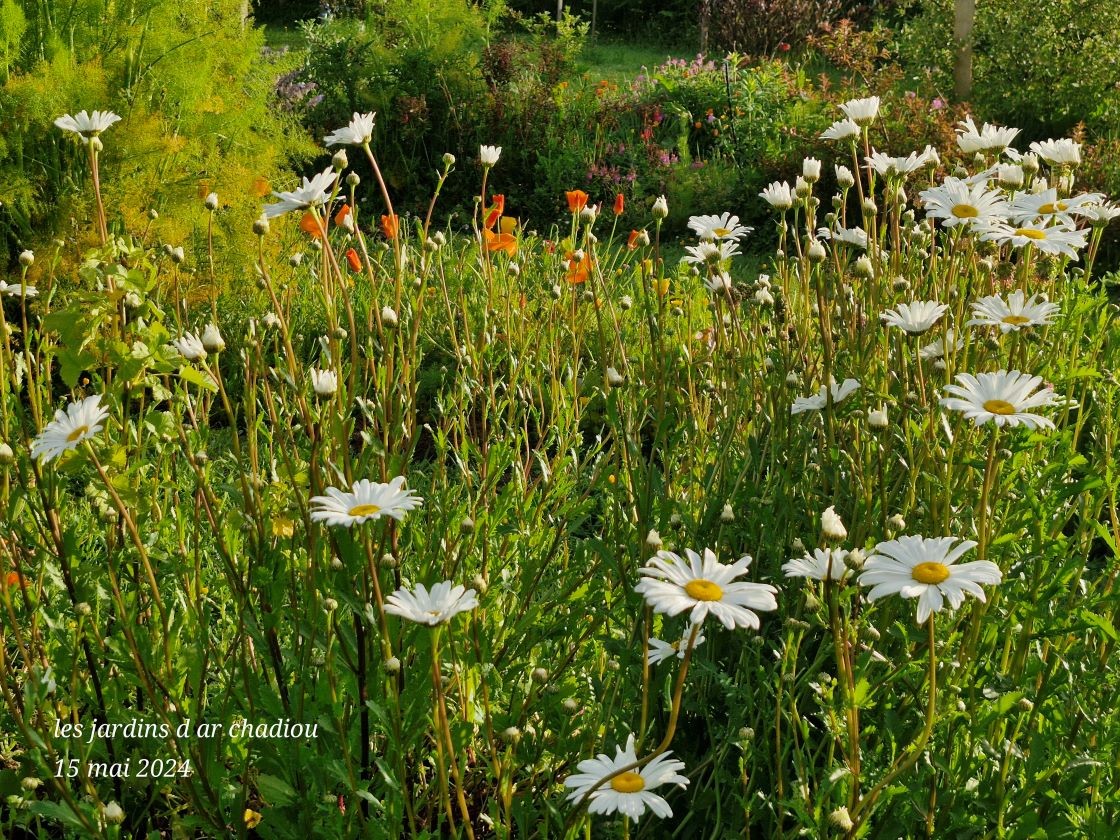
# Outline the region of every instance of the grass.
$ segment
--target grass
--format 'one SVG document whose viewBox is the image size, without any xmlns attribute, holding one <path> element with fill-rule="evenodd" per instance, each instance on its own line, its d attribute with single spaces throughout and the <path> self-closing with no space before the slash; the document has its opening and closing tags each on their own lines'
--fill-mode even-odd
<svg viewBox="0 0 1120 840">
<path fill-rule="evenodd" d="M 648 43 L 599 38 L 588 42 L 581 55 L 582 69 L 595 80 L 604 79 L 621 86 L 629 85 L 646 68 L 651 70 L 671 57 L 692 56 L 696 50 L 687 48 L 676 49 Z"/>
</svg>

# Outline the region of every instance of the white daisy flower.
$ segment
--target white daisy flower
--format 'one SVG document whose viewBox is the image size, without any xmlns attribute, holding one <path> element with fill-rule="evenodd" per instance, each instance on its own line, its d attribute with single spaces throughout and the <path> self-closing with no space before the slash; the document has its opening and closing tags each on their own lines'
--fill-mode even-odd
<svg viewBox="0 0 1120 840">
<path fill-rule="evenodd" d="M 1043 159 L 1053 165 L 1080 164 L 1081 160 L 1080 151 L 1080 144 L 1068 138 L 1062 138 L 1030 143 L 1030 149 Z"/>
<path fill-rule="evenodd" d="M 861 126 L 867 125 L 874 121 L 878 114 L 880 103 L 879 97 L 873 96 L 868 98 L 852 99 L 839 106 L 847 118 Z"/>
<path fill-rule="evenodd" d="M 937 301 L 913 301 L 899 304 L 892 310 L 886 310 L 880 315 L 880 319 L 885 325 L 897 327 L 910 334 L 920 334 L 929 330 L 948 310 L 948 306 Z"/>
<path fill-rule="evenodd" d="M 978 543 L 951 537 L 929 538 L 918 536 L 902 536 L 897 539 L 879 543 L 874 554 L 867 559 L 859 579 L 860 585 L 873 586 L 867 597 L 872 602 L 886 595 L 899 594 L 902 598 L 918 598 L 917 623 L 922 624 L 935 612 L 941 612 L 947 600 L 952 609 L 959 608 L 968 593 L 983 601 L 987 600 L 980 584 L 999 584 L 1003 577 L 997 565 L 989 561 L 955 562 Z"/>
<path fill-rule="evenodd" d="M 502 151 L 502 147 L 489 145 L 481 145 L 479 155 L 480 163 L 485 167 L 493 167 L 498 161 Z"/>
<path fill-rule="evenodd" d="M 181 337 L 172 341 L 172 343 L 176 350 L 182 357 L 188 361 L 197 361 L 204 360 L 207 356 L 207 352 L 200 337 L 194 333 L 189 332 L 185 332 Z"/>
<path fill-rule="evenodd" d="M 337 391 L 338 383 L 337 375 L 334 370 L 326 369 L 324 370 L 312 368 L 310 374 L 313 389 L 318 396 L 325 397 L 331 396 Z"/>
<path fill-rule="evenodd" d="M 1008 189 L 1018 189 L 1022 187 L 1025 179 L 1025 175 L 1021 165 L 1012 163 L 1013 164 L 997 164 L 995 177 L 1001 186 Z"/>
<path fill-rule="evenodd" d="M 795 415 L 809 411 L 823 411 L 827 404 L 828 392 L 823 384 L 816 394 L 806 397 L 796 398 L 791 408 L 791 414 Z M 833 405 L 837 404 L 861 387 L 857 380 L 849 378 L 838 384 L 833 380 L 830 387 Z"/>
<path fill-rule="evenodd" d="M 1094 225 L 1106 225 L 1114 219 L 1120 216 L 1120 205 L 1102 202 L 1101 204 L 1095 205 L 1083 206 L 1078 209 L 1078 214 Z"/>
<path fill-rule="evenodd" d="M 647 656 L 650 666 L 675 657 L 683 659 L 688 648 L 688 644 L 693 626 L 689 625 L 679 640 L 673 643 L 669 643 L 653 637 L 649 638 Z M 693 644 L 694 649 L 704 642 L 705 638 L 702 632 L 698 632 Z"/>
<path fill-rule="evenodd" d="M 820 139 L 836 141 L 841 141 L 855 138 L 860 135 L 861 130 L 858 124 L 854 121 L 850 119 L 844 119 L 835 122 L 820 135 Z"/>
<path fill-rule="evenodd" d="M 899 177 L 908 175 L 926 165 L 927 161 L 925 153 L 912 152 L 906 157 L 895 157 L 873 150 L 871 155 L 865 158 L 866 163 L 880 175 L 884 177 Z"/>
<path fill-rule="evenodd" d="M 718 216 L 713 215 L 691 216 L 687 226 L 694 231 L 700 240 L 737 240 L 752 232 L 753 228 L 740 225 L 738 217 L 728 213 L 724 213 Z"/>
<path fill-rule="evenodd" d="M 822 238 L 830 238 L 834 240 L 865 249 L 868 247 L 868 235 L 861 227 L 845 228 L 837 224 L 834 228 L 828 228 L 822 227 L 818 229 L 818 236 Z"/>
<path fill-rule="evenodd" d="M 0 294 L 6 294 L 12 297 L 20 297 L 31 298 L 39 296 L 36 286 L 17 283 L 10 284 L 0 279 Z"/>
<path fill-rule="evenodd" d="M 957 143 L 962 152 L 966 154 L 987 153 L 991 152 L 998 153 L 1002 152 L 1009 147 L 1019 133 L 1021 129 L 1006 127 L 1000 127 L 984 122 L 982 129 L 977 129 L 972 117 L 968 115 L 963 122 L 958 123 L 957 134 Z"/>
<path fill-rule="evenodd" d="M 1038 193 L 1020 193 L 1011 201 L 1009 217 L 1013 222 L 1030 222 L 1039 221 L 1046 223 L 1056 221 L 1072 226 L 1075 220 L 1074 215 L 1081 215 L 1080 210 L 1087 206 L 1098 205 L 1106 198 L 1100 193 L 1085 193 L 1072 197 L 1060 199 L 1056 188 L 1050 188 Z"/>
<path fill-rule="evenodd" d="M 730 275 L 726 272 L 716 272 L 705 278 L 705 284 L 711 293 L 725 293 L 731 290 L 732 286 L 732 281 Z"/>
<path fill-rule="evenodd" d="M 945 391 L 954 396 L 942 398 L 939 402 L 944 408 L 961 412 L 977 425 L 992 422 L 999 426 L 1007 425 L 1011 427 L 1022 425 L 1030 429 L 1054 428 L 1053 422 L 1039 415 L 1028 413 L 1028 409 L 1054 405 L 1058 400 L 1049 386 L 1036 393 L 1035 389 L 1042 383 L 1042 378 L 1017 371 L 1001 371 L 974 375 L 963 373 L 956 376 L 959 385 L 946 385 Z"/>
<path fill-rule="evenodd" d="M 953 329 L 948 328 L 944 337 L 940 337 L 919 349 L 919 358 L 928 361 L 933 361 L 944 358 L 947 353 L 947 346 L 953 353 L 964 348 L 964 341 L 957 337 Z"/>
<path fill-rule="evenodd" d="M 1019 227 L 997 222 L 985 227 L 980 239 L 1018 248 L 1032 246 L 1041 252 L 1058 256 L 1065 256 L 1073 260 L 1079 259 L 1077 249 L 1084 248 L 1087 244 L 1085 232 L 1070 229 L 1064 226 L 1045 226 L 1037 224 L 1025 224 Z"/>
<path fill-rule="evenodd" d="M 354 112 L 350 123 L 346 126 L 336 130 L 324 138 L 325 146 L 344 145 L 350 145 L 363 146 L 371 142 L 375 124 L 375 112 L 361 114 Z"/>
<path fill-rule="evenodd" d="M 687 255 L 681 258 L 681 263 L 699 264 L 717 264 L 739 253 L 738 243 L 733 240 L 721 240 L 717 242 L 711 241 L 702 241 L 697 246 L 685 246 Z"/>
<path fill-rule="evenodd" d="M 844 561 L 850 552 L 839 548 L 828 548 L 824 549 L 816 548 L 811 556 L 808 552 L 802 558 L 792 558 L 781 567 L 786 577 L 803 577 L 822 581 L 827 579 L 832 580 L 841 580 L 850 572 Z"/>
<path fill-rule="evenodd" d="M 790 185 L 786 182 L 781 182 L 775 181 L 768 185 L 759 195 L 776 210 L 783 211 L 791 209 L 794 203 L 794 195 Z"/>
<path fill-rule="evenodd" d="M 1008 295 L 1006 300 L 998 295 L 986 296 L 971 304 L 974 316 L 966 325 L 971 326 L 996 326 L 1004 333 L 1015 331 L 1028 326 L 1040 326 L 1049 324 L 1061 309 L 1059 305 L 1048 301 L 1043 294 L 1034 294 L 1028 299 L 1023 291 L 1017 290 Z"/>
<path fill-rule="evenodd" d="M 311 207 L 321 206 L 327 202 L 338 174 L 331 166 L 311 179 L 303 178 L 301 186 L 297 190 L 290 192 L 273 192 L 274 196 L 281 200 L 277 203 L 265 206 L 263 215 L 267 219 L 274 218 L 294 210 L 305 210 Z"/>
<path fill-rule="evenodd" d="M 67 451 L 77 448 L 82 442 L 93 437 L 102 430 L 109 413 L 108 409 L 100 405 L 101 395 L 92 395 L 79 402 L 69 404 L 65 412 L 57 410 L 53 419 L 31 443 L 30 451 L 32 458 L 41 458 L 45 464 Z"/>
<path fill-rule="evenodd" d="M 413 495 L 411 490 L 402 488 L 406 479 L 398 475 L 387 484 L 374 482 L 364 479 L 355 482 L 350 493 L 333 487 L 327 488 L 326 495 L 311 497 L 312 506 L 311 519 L 331 526 L 349 527 L 386 516 L 402 521 L 406 513 L 420 506 L 424 499 Z"/>
<path fill-rule="evenodd" d="M 593 814 L 619 813 L 638 821 L 648 808 L 654 815 L 664 818 L 672 816 L 673 812 L 664 798 L 652 791 L 663 784 L 675 784 L 684 789 L 690 781 L 678 772 L 684 769 L 684 763 L 676 759 L 670 759 L 671 751 L 663 752 L 642 767 L 615 775 L 608 781 L 595 788 L 604 778 L 637 761 L 634 734 L 628 737 L 625 749 L 616 745 L 616 755 L 612 760 L 607 754 L 600 754 L 594 759 L 582 760 L 577 766 L 578 772 L 566 778 L 563 785 L 574 790 L 567 796 L 568 801 L 579 802 L 591 790 L 588 811 Z"/>
<path fill-rule="evenodd" d="M 444 581 L 433 585 L 430 591 L 422 584 L 418 584 L 414 591 L 399 588 L 385 599 L 385 612 L 416 623 L 432 626 L 450 621 L 455 615 L 472 610 L 478 606 L 477 592 L 473 589 L 468 589 L 461 585 L 452 585 L 451 581 Z"/>
<path fill-rule="evenodd" d="M 1009 211 L 1008 205 L 1000 192 L 986 188 L 986 182 L 972 186 L 957 178 L 949 177 L 941 185 L 924 190 L 919 195 L 923 202 L 927 218 L 940 219 L 945 227 L 973 224 L 983 224 L 1005 219 Z"/>
<path fill-rule="evenodd" d="M 88 114 L 84 109 L 75 116 L 67 114 L 56 119 L 53 124 L 62 130 L 78 134 L 84 143 L 89 143 L 90 139 L 98 135 L 123 118 L 110 111 L 94 111 Z"/>
<path fill-rule="evenodd" d="M 702 557 L 691 549 L 686 549 L 687 560 L 667 550 L 660 550 L 639 573 L 645 577 L 635 587 L 635 591 L 643 595 L 656 612 L 674 616 L 689 609 L 692 624 L 701 624 L 710 613 L 729 629 L 740 627 L 759 628 L 759 619 L 754 610 L 769 611 L 777 608 L 776 590 L 773 586 L 748 582 L 734 582 L 735 578 L 745 574 L 753 558 L 747 555 L 730 565 L 720 564 L 711 549 L 705 549 Z"/>
<path fill-rule="evenodd" d="M 835 507 L 830 505 L 821 515 L 821 527 L 823 535 L 830 540 L 841 541 L 847 538 L 848 534 L 840 516 L 835 512 Z"/>
</svg>

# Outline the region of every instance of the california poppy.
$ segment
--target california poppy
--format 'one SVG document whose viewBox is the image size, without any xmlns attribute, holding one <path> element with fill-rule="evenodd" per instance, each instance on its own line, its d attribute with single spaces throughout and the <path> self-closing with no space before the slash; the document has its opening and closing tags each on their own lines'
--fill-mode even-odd
<svg viewBox="0 0 1120 840">
<path fill-rule="evenodd" d="M 517 251 L 517 242 L 516 237 L 509 233 L 500 233 L 496 234 L 489 230 L 484 228 L 482 234 L 487 251 L 494 252 L 503 251 L 511 258 L 515 256 Z"/>
<path fill-rule="evenodd" d="M 566 195 L 569 211 L 574 214 L 580 212 L 587 205 L 589 197 L 586 192 L 577 189 L 572 191 L 567 191 Z"/>
<path fill-rule="evenodd" d="M 627 248 L 632 251 L 638 247 L 638 243 L 641 233 L 639 230 L 632 230 L 629 235 L 627 242 Z"/>
<path fill-rule="evenodd" d="M 355 272 L 359 272 L 361 269 L 361 262 L 358 254 L 354 248 L 347 249 L 345 256 L 347 261 L 351 269 Z"/>
<path fill-rule="evenodd" d="M 613 211 L 616 216 L 622 215 L 625 209 L 625 196 L 621 193 L 617 193 L 614 203 Z"/>
<path fill-rule="evenodd" d="M 342 227 L 345 226 L 346 220 L 351 213 L 351 207 L 347 204 L 343 204 L 334 217 L 334 223 L 338 226 Z"/>
<path fill-rule="evenodd" d="M 396 239 L 399 232 L 399 216 L 395 214 L 390 215 L 382 215 L 380 218 L 380 225 L 382 232 L 387 239 Z"/>
<path fill-rule="evenodd" d="M 4 579 L 5 588 L 20 585 L 22 577 L 17 571 L 9 571 Z"/>
<path fill-rule="evenodd" d="M 504 194 L 495 194 L 493 197 L 493 203 L 484 213 L 483 225 L 484 229 L 492 230 L 501 218 L 504 212 L 504 205 L 505 203 Z"/>
<path fill-rule="evenodd" d="M 577 285 L 585 283 L 589 278 L 592 265 L 592 261 L 590 255 L 586 253 L 582 253 L 578 259 L 575 254 L 569 254 L 567 258 L 569 267 L 566 276 L 567 282 L 572 285 Z"/>
<path fill-rule="evenodd" d="M 310 212 L 305 212 L 301 218 L 299 228 L 309 235 L 316 238 L 323 238 L 325 231 L 323 222 Z"/>
</svg>

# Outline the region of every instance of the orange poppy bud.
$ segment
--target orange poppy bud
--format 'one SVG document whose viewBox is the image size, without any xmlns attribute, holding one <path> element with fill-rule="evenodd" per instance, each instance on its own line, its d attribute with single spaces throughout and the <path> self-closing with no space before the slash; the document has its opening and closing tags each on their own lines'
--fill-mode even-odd
<svg viewBox="0 0 1120 840">
<path fill-rule="evenodd" d="M 344 226 L 347 218 L 351 212 L 351 207 L 347 204 L 343 204 L 334 217 L 334 223 L 338 226 Z"/>
<path fill-rule="evenodd" d="M 622 215 L 625 209 L 625 196 L 621 193 L 617 193 L 614 203 L 613 211 L 616 216 Z"/>
<path fill-rule="evenodd" d="M 352 271 L 357 272 L 361 271 L 361 262 L 358 254 L 353 247 L 347 250 L 345 257 Z"/>
<path fill-rule="evenodd" d="M 627 248 L 632 251 L 638 247 L 638 243 L 641 233 L 639 230 L 632 230 L 629 235 L 627 242 Z"/>
<path fill-rule="evenodd" d="M 323 222 L 310 212 L 305 212 L 301 218 L 300 223 L 300 229 L 309 235 L 316 238 L 322 238 L 325 233 Z"/>
<path fill-rule="evenodd" d="M 382 232 L 387 239 L 396 239 L 399 232 L 399 216 L 395 214 L 390 215 L 382 215 L 380 218 L 380 224 Z"/>
<path fill-rule="evenodd" d="M 574 214 L 580 212 L 587 204 L 589 197 L 587 193 L 581 190 L 575 190 L 571 191 L 567 191 L 566 195 L 569 211 Z"/>
</svg>

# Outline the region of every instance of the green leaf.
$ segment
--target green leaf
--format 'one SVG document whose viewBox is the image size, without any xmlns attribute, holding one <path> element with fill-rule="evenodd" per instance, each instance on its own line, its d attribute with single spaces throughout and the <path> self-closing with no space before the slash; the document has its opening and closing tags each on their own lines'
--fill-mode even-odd
<svg viewBox="0 0 1120 840">
<path fill-rule="evenodd" d="M 294 803 L 297 798 L 297 793 L 287 782 L 277 777 L 261 773 L 256 782 L 257 789 L 263 799 L 270 805 L 280 807 Z"/>
</svg>

